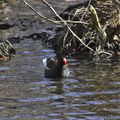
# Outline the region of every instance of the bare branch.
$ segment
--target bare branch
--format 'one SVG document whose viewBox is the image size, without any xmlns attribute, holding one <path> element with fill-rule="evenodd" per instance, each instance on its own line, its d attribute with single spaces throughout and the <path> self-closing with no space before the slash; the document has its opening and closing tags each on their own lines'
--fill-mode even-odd
<svg viewBox="0 0 120 120">
<path fill-rule="evenodd" d="M 48 18 L 43 16 L 37 11 L 29 4 L 24 0 L 21 0 L 30 8 L 40 17 L 46 20 L 55 24 L 59 24 L 58 23 L 50 19 L 48 19 Z"/>
<path fill-rule="evenodd" d="M 61 21 L 63 21 L 64 24 L 72 34 L 72 35 L 78 39 L 85 47 L 92 51 L 94 51 L 94 50 L 85 44 L 82 40 L 82 39 L 79 38 L 74 32 L 68 25 L 59 15 L 54 9 L 46 0 L 42 0 L 54 13 Z"/>
</svg>

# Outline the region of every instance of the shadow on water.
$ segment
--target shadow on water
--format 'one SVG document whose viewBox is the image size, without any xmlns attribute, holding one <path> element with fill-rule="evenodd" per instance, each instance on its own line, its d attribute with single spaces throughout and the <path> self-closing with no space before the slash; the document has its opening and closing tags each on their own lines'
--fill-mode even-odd
<svg viewBox="0 0 120 120">
<path fill-rule="evenodd" d="M 16 56 L 10 61 L 6 62 L 1 62 L 0 65 L 0 120 L 33 120 L 37 119 L 42 120 L 119 120 L 120 118 L 120 80 L 119 82 L 120 77 L 119 72 L 120 74 L 120 68 L 119 61 L 115 61 L 111 62 L 112 61 L 96 62 L 86 58 L 83 59 L 80 55 L 79 59 L 69 58 L 69 65 L 71 72 L 71 76 L 67 78 L 57 79 L 48 79 L 44 78 L 44 67 L 42 63 L 43 58 L 52 56 L 54 55 L 53 50 L 45 48 L 39 40 L 34 41 L 34 40 L 27 38 L 19 43 L 15 43 L 14 46 L 17 52 Z M 24 35 L 24 32 L 17 29 L 16 33 L 23 32 Z"/>
</svg>

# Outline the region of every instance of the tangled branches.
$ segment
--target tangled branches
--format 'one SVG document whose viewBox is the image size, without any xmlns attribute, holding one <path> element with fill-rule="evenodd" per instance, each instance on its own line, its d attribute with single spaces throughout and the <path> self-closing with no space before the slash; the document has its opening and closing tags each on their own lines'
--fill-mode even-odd
<svg viewBox="0 0 120 120">
<path fill-rule="evenodd" d="M 56 24 L 63 24 L 64 32 L 67 32 L 63 36 L 61 40 L 60 40 L 56 42 L 60 42 L 59 47 L 59 51 L 63 51 L 64 54 L 66 51 L 70 53 L 84 53 L 86 52 L 95 56 L 104 57 L 110 57 L 115 55 L 119 55 L 120 49 L 120 13 L 119 4 L 115 1 L 117 0 L 106 0 L 103 2 L 100 0 L 89 0 L 83 3 L 80 3 L 76 5 L 68 7 L 65 11 L 60 14 L 58 14 L 52 6 L 52 5 L 47 2 L 46 0 L 42 0 L 44 4 L 46 4 L 56 16 L 57 20 L 52 20 L 45 17 L 41 15 L 30 5 L 24 0 L 22 0 L 26 5 L 30 7 L 33 11 L 43 19 Z"/>
<path fill-rule="evenodd" d="M 10 59 L 12 58 L 10 57 L 15 55 L 15 51 L 12 46 L 10 42 L 7 40 L 1 43 L 0 44 L 0 61 L 5 61 Z"/>
</svg>

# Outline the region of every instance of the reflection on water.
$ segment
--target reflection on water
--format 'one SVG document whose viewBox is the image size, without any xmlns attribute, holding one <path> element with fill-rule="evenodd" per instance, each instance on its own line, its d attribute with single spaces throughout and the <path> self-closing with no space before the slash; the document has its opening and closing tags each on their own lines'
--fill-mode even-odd
<svg viewBox="0 0 120 120">
<path fill-rule="evenodd" d="M 116 67 L 111 63 L 95 63 L 86 59 L 87 60 L 78 60 L 70 59 L 69 61 L 71 73 L 72 74 L 70 78 L 56 79 L 44 79 L 44 69 L 42 63 L 42 59 L 47 56 L 47 57 L 53 55 L 53 51 L 43 48 L 40 41 L 25 40 L 18 44 L 15 44 L 16 50 L 19 51 L 15 57 L 10 61 L 1 63 L 0 70 L 0 119 L 5 119 L 5 120 L 9 119 L 13 120 L 25 119 L 25 120 L 30 119 L 61 119 L 59 120 L 67 119 L 74 120 L 78 119 L 83 120 L 115 120 L 120 118 L 120 110 L 119 106 L 120 102 L 120 84 L 119 80 L 120 76 L 112 70 Z"/>
<path fill-rule="evenodd" d="M 113 62 L 94 62 L 86 58 L 82 59 L 80 56 L 78 60 L 73 59 L 69 59 L 69 64 L 71 72 L 71 76 L 69 78 L 55 79 L 44 79 L 44 68 L 42 63 L 42 59 L 46 57 L 53 56 L 54 54 L 52 50 L 44 48 L 41 42 L 36 40 L 36 41 L 31 40 L 27 39 L 19 43 L 13 44 L 17 52 L 16 56 L 10 61 L 6 62 L 1 62 L 0 65 L 0 120 L 33 120 L 37 119 L 42 120 L 119 120 L 120 118 L 120 74 L 119 76 L 120 70 L 119 61 Z M 17 31 L 9 30 L 12 32 L 4 31 L 5 34 L 1 34 L 5 39 L 9 36 L 8 33 L 11 35 L 18 34 L 18 33 L 23 35 L 26 34 L 25 31 L 20 31 L 17 27 Z M 32 32 L 36 29 L 31 28 L 27 28 L 28 33 Z M 61 3 L 61 8 L 63 7 L 63 3 Z M 53 1 L 57 4 L 59 2 Z M 7 34 L 5 38 L 4 35 Z"/>
</svg>

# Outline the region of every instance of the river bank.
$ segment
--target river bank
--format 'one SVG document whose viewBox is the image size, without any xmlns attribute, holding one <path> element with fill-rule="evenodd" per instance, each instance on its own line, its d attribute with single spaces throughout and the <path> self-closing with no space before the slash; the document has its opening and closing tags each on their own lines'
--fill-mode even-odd
<svg viewBox="0 0 120 120">
<path fill-rule="evenodd" d="M 119 56 L 120 46 L 120 34 L 119 30 L 120 26 L 119 17 L 119 9 L 114 2 L 107 0 L 104 3 L 100 1 L 96 2 L 92 1 L 90 4 L 89 1 L 82 2 L 78 4 L 77 2 L 72 5 L 66 5 L 66 10 L 64 5 L 64 7 L 62 8 L 57 6 L 59 6 L 58 2 L 54 2 L 53 6 L 55 10 L 57 10 L 59 17 L 56 17 L 53 12 L 46 3 L 43 2 L 33 1 L 27 4 L 34 8 L 33 9 L 38 10 L 35 14 L 34 10 L 31 10 L 29 6 L 25 5 L 24 2 L 17 2 L 13 1 L 9 2 L 3 4 L 2 17 L 0 28 L 2 29 L 3 35 L 5 37 L 0 37 L 3 41 L 7 39 L 12 43 L 18 43 L 26 38 L 29 38 L 35 40 L 41 40 L 48 47 L 60 52 L 66 56 L 67 55 L 72 55 L 87 54 L 93 57 L 107 58 L 112 57 L 117 57 Z M 63 23 L 61 24 L 55 24 L 41 18 L 39 14 L 43 16 L 48 16 L 50 15 L 49 19 L 54 19 L 53 22 L 57 20 L 61 19 Z M 72 21 L 71 22 L 70 24 L 64 21 L 64 20 L 68 21 Z M 43 10 L 43 12 L 39 11 L 42 6 Z M 7 30 L 9 32 L 3 32 Z M 21 9 L 17 10 L 19 9 L 17 8 L 23 8 Z M 44 11 L 44 9 L 49 12 Z M 79 21 L 81 23 L 76 23 Z M 39 6 L 39 9 L 36 8 Z M 38 16 L 37 13 L 38 12 L 39 12 Z M 98 5 L 101 4 L 100 6 Z"/>
</svg>

